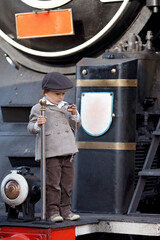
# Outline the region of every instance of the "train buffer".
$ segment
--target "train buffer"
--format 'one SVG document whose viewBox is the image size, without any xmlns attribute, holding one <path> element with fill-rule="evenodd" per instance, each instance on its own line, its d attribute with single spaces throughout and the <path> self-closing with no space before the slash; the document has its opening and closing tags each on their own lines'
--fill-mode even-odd
<svg viewBox="0 0 160 240">
<path fill-rule="evenodd" d="M 152 134 L 153 135 L 151 143 L 145 160 L 142 170 L 138 173 L 139 177 L 132 199 L 128 210 L 128 214 L 135 213 L 137 209 L 139 203 L 144 189 L 147 178 L 148 177 L 154 177 L 152 176 L 160 177 L 160 169 L 152 169 L 151 167 L 156 153 L 160 142 L 160 118 L 159 120 L 156 129 Z"/>
</svg>

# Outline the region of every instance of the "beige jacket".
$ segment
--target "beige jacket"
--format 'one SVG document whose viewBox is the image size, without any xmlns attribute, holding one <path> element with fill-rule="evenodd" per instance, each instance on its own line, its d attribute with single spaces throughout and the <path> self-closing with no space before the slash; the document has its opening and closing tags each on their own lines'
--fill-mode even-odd
<svg viewBox="0 0 160 240">
<path fill-rule="evenodd" d="M 75 130 L 79 128 L 81 124 L 81 119 L 77 123 L 76 121 L 72 119 L 72 115 L 63 107 L 59 109 L 57 106 L 53 105 L 46 105 L 46 110 L 45 114 L 47 118 L 47 120 L 45 126 L 45 130 L 46 132 L 45 137 L 46 147 L 45 145 L 46 151 L 46 158 L 58 156 L 62 156 L 76 154 L 78 151 L 77 147 L 75 142 L 74 131 Z M 40 160 L 41 158 L 41 143 L 40 130 L 35 130 L 34 126 L 40 113 L 40 109 L 41 107 L 39 103 L 32 107 L 31 112 L 29 118 L 28 129 L 30 133 L 35 134 L 36 134 L 35 155 L 35 160 Z"/>
</svg>

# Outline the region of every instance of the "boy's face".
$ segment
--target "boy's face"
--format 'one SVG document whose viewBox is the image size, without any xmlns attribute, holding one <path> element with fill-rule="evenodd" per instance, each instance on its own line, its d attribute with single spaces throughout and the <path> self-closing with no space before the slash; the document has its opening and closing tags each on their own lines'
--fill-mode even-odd
<svg viewBox="0 0 160 240">
<path fill-rule="evenodd" d="M 65 94 L 67 91 L 68 90 L 56 91 L 48 90 L 48 91 L 44 93 L 44 94 L 48 100 L 54 104 L 58 104 L 62 101 L 63 101 Z"/>
</svg>

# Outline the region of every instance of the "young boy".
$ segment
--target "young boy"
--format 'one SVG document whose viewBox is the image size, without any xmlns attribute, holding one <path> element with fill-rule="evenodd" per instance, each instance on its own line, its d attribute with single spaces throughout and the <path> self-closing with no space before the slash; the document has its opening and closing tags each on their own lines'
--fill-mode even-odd
<svg viewBox="0 0 160 240">
<path fill-rule="evenodd" d="M 75 143 L 74 130 L 80 127 L 81 122 L 80 117 L 75 105 L 68 107 L 68 103 L 63 101 L 66 92 L 73 87 L 72 81 L 65 76 L 57 72 L 51 72 L 46 75 L 42 82 L 43 95 L 44 94 L 46 101 L 46 106 L 45 117 L 40 115 L 40 109 L 41 107 L 39 103 L 32 107 L 29 119 L 28 129 L 32 134 L 36 134 L 35 156 L 35 160 L 39 161 L 41 158 L 41 140 L 40 136 L 41 128 L 42 124 L 45 124 L 46 160 L 47 181 L 46 184 L 46 215 L 47 219 L 56 222 L 61 222 L 65 219 L 66 220 L 76 220 L 80 218 L 80 216 L 71 212 L 71 200 L 70 198 L 73 185 L 74 176 L 73 157 L 78 151 Z"/>
</svg>

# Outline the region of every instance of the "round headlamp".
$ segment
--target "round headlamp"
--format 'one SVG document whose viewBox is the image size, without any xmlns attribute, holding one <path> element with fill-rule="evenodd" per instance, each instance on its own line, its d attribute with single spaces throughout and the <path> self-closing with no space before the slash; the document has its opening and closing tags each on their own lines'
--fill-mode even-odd
<svg viewBox="0 0 160 240">
<path fill-rule="evenodd" d="M 17 170 L 12 170 L 11 173 L 6 176 L 3 180 L 1 186 L 1 192 L 2 198 L 4 201 L 4 202 L 13 207 L 21 204 L 25 201 L 28 195 L 29 189 L 28 184 L 26 180 L 22 175 L 17 173 Z"/>
<path fill-rule="evenodd" d="M 13 180 L 9 180 L 11 181 L 8 181 L 4 187 L 4 191 L 6 195 L 7 198 L 11 199 L 15 199 L 19 196 L 20 192 L 20 186 L 17 181 Z"/>
</svg>

